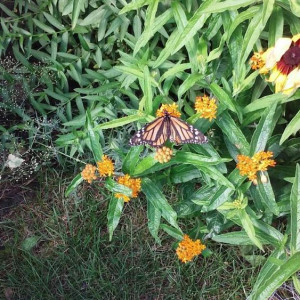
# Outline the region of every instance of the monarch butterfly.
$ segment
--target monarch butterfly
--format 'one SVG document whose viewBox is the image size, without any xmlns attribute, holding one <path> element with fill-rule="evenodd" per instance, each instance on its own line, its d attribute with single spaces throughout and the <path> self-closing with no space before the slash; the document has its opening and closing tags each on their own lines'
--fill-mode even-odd
<svg viewBox="0 0 300 300">
<path fill-rule="evenodd" d="M 134 146 L 136 145 L 147 144 L 154 147 L 159 147 L 165 143 L 167 139 L 178 144 L 183 144 L 187 143 L 200 144 L 207 143 L 208 141 L 207 137 L 203 135 L 203 133 L 198 130 L 191 125 L 176 117 L 172 116 L 166 111 L 164 111 L 164 115 L 147 124 L 132 137 L 129 142 L 129 145 Z"/>
</svg>

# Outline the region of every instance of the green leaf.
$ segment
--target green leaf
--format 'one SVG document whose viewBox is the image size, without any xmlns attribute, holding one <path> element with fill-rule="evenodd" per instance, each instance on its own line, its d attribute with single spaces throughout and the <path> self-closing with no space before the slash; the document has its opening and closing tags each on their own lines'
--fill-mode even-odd
<svg viewBox="0 0 300 300">
<path fill-rule="evenodd" d="M 9 15 L 8 16 L 16 19 L 20 17 L 19 16 L 5 6 L 4 4 L 0 3 L 0 7 L 2 11 L 3 10 L 5 14 Z"/>
<path fill-rule="evenodd" d="M 300 1 L 298 0 L 289 0 L 290 5 L 291 9 L 291 10 L 295 16 L 296 15 L 298 17 L 300 17 Z"/>
<path fill-rule="evenodd" d="M 36 26 L 37 26 L 44 31 L 51 34 L 55 33 L 55 30 L 47 25 L 46 25 L 38 20 L 34 18 L 32 18 L 32 19 Z"/>
<path fill-rule="evenodd" d="M 84 3 L 84 0 L 73 0 L 72 18 L 72 30 L 74 30 L 76 25 L 77 25 L 77 23 L 79 15 Z"/>
<path fill-rule="evenodd" d="M 145 66 L 144 71 L 144 88 L 145 106 L 145 113 L 149 115 L 153 114 L 152 113 L 152 106 L 153 98 L 151 82 L 151 77 L 148 66 Z"/>
<path fill-rule="evenodd" d="M 133 54 L 135 56 L 138 51 L 145 45 L 146 45 L 149 40 L 153 34 L 152 28 L 154 27 L 155 17 L 156 14 L 159 1 L 160 0 L 153 0 L 149 2 L 149 5 L 146 12 L 146 16 L 144 30 L 143 34 L 138 40 L 135 46 Z"/>
<path fill-rule="evenodd" d="M 258 110 L 269 107 L 273 104 L 280 104 L 285 102 L 288 98 L 287 96 L 280 93 L 276 93 L 278 94 L 273 94 L 263 97 L 252 102 L 243 109 L 243 113 L 245 114 Z M 291 100 L 291 98 L 288 100 L 293 101 L 294 99 L 292 98 Z"/>
<path fill-rule="evenodd" d="M 242 226 L 245 231 L 250 239 L 257 247 L 263 251 L 263 247 L 261 243 L 255 234 L 255 230 L 250 218 L 245 209 L 239 210 L 238 208 L 238 215 L 242 224 Z"/>
<path fill-rule="evenodd" d="M 278 268 L 282 263 L 286 256 L 281 246 L 273 251 L 261 269 L 258 275 L 254 287 L 253 285 L 253 290 L 252 294 L 256 291 L 261 284 L 262 283 L 268 279 Z"/>
<path fill-rule="evenodd" d="M 285 129 L 280 140 L 280 145 L 285 141 L 292 135 L 297 133 L 300 129 L 300 111 L 297 112 L 297 113 L 289 123 Z"/>
<path fill-rule="evenodd" d="M 284 237 L 278 230 L 264 222 L 257 219 L 251 216 L 250 217 L 252 222 L 255 228 L 256 234 L 266 240 L 270 242 L 273 246 L 277 247 L 281 245 L 283 240 L 284 240 Z"/>
<path fill-rule="evenodd" d="M 158 236 L 159 227 L 160 227 L 161 214 L 160 210 L 155 207 L 150 201 L 147 201 L 147 210 L 148 224 L 148 228 L 151 234 L 154 238 L 156 242 L 160 245 L 161 243 L 161 241 Z"/>
<path fill-rule="evenodd" d="M 237 113 L 237 108 L 236 110 L 235 104 L 232 98 L 216 83 L 212 83 L 210 86 L 210 88 L 216 98 L 230 110 L 236 113 Z"/>
<path fill-rule="evenodd" d="M 208 207 L 203 207 L 202 211 L 208 211 L 213 210 L 217 208 L 230 199 L 230 196 L 234 193 L 234 189 L 224 186 L 220 186 L 217 190 L 212 196 L 210 200 L 210 203 Z M 235 169 L 229 174 L 228 179 L 231 183 L 237 187 L 239 187 L 243 182 L 245 180 L 243 176 L 241 176 L 238 169 Z"/>
<path fill-rule="evenodd" d="M 130 11 L 132 10 L 136 10 L 142 7 L 150 2 L 150 0 L 134 0 L 132 1 L 128 4 L 123 7 L 123 8 L 119 13 L 120 15 Z"/>
<path fill-rule="evenodd" d="M 131 67 L 125 66 L 116 66 L 115 69 L 123 73 L 136 76 L 138 78 L 144 80 L 144 75 L 142 71 L 135 66 L 129 66 Z M 153 86 L 157 87 L 158 85 L 156 81 L 152 78 L 151 77 L 151 82 L 152 86 Z"/>
<path fill-rule="evenodd" d="M 136 166 L 138 161 L 139 161 L 139 156 L 142 150 L 143 150 L 143 146 L 141 144 L 140 146 L 132 147 L 130 149 L 125 158 L 123 162 L 122 169 L 122 171 L 126 174 L 132 175 L 135 171 Z"/>
<path fill-rule="evenodd" d="M 31 65 L 28 61 L 23 54 L 20 53 L 18 45 L 14 44 L 12 48 L 13 48 L 13 53 L 16 59 L 26 67 L 30 70 L 33 71 L 33 69 Z"/>
<path fill-rule="evenodd" d="M 57 19 L 58 18 L 53 17 L 53 16 L 46 12 L 43 12 L 43 13 L 45 17 L 49 22 L 50 23 L 55 27 L 60 30 L 64 30 L 65 29 L 64 25 L 61 24 Z"/>
<path fill-rule="evenodd" d="M 264 300 L 269 298 L 272 294 L 277 289 L 295 273 L 300 270 L 300 252 L 298 252 L 293 255 L 272 274 L 262 282 L 259 288 L 253 293 L 252 297 L 250 297 L 250 300 Z"/>
<path fill-rule="evenodd" d="M 123 209 L 124 203 L 123 199 L 117 199 L 119 198 L 112 197 L 110 201 L 109 202 L 107 218 L 108 222 L 109 241 L 113 240 L 112 239 L 113 233 L 119 223 L 121 215 Z"/>
<path fill-rule="evenodd" d="M 202 177 L 201 173 L 199 169 L 191 165 L 179 165 L 172 167 L 169 178 L 171 182 L 176 184 L 179 183 L 188 182 L 196 178 Z"/>
<path fill-rule="evenodd" d="M 215 165 L 225 162 L 231 161 L 231 159 L 215 157 L 210 157 L 193 153 L 189 152 L 186 152 L 178 151 L 175 157 L 175 161 L 178 163 L 191 164 L 198 167 L 204 166 Z"/>
<path fill-rule="evenodd" d="M 279 115 L 276 119 L 275 115 L 276 107 L 276 103 L 274 103 L 267 109 L 265 111 L 252 137 L 252 139 L 250 145 L 250 154 L 251 156 L 260 151 L 266 150 L 265 149 L 268 140 L 271 135 L 276 124 Z"/>
<path fill-rule="evenodd" d="M 216 6 L 216 2 L 220 1 L 218 0 L 208 0 L 204 2 L 202 2 L 202 4 L 188 21 L 188 22 L 176 41 L 175 47 L 167 50 L 170 50 L 170 54 L 173 54 L 177 52 L 192 39 L 197 32 L 202 28 L 210 14 L 211 13 L 213 12 L 213 8 Z M 222 4 L 223 5 L 224 1 Z"/>
<path fill-rule="evenodd" d="M 216 120 L 216 122 L 219 127 L 222 131 L 228 138 L 231 143 L 237 148 L 239 149 L 242 154 L 247 155 L 248 155 L 250 148 L 250 146 L 246 138 L 241 130 L 239 126 L 237 126 L 235 122 L 227 111 L 224 111 Z"/>
<path fill-rule="evenodd" d="M 178 99 L 181 99 L 182 95 L 188 90 L 192 88 L 197 82 L 202 81 L 200 80 L 204 77 L 202 76 L 204 75 L 195 73 L 188 76 L 185 81 L 181 84 L 178 90 Z"/>
<path fill-rule="evenodd" d="M 69 186 L 67 188 L 65 193 L 65 197 L 67 197 L 71 194 L 70 193 L 74 191 L 77 186 L 81 183 L 82 183 L 83 179 L 80 173 L 71 181 L 71 182 Z"/>
<path fill-rule="evenodd" d="M 273 12 L 270 18 L 269 27 L 269 35 L 268 44 L 269 48 L 274 46 L 276 41 L 281 37 L 283 36 L 283 32 L 284 20 L 283 15 L 282 8 L 278 6 L 275 6 L 273 10 Z"/>
<path fill-rule="evenodd" d="M 107 177 L 105 181 L 105 187 L 110 191 L 114 193 L 120 193 L 125 195 L 129 197 L 133 196 L 132 195 L 132 190 L 128 187 L 118 183 L 111 178 Z"/>
<path fill-rule="evenodd" d="M 290 225 L 291 227 L 291 237 L 290 246 L 292 254 L 298 251 L 300 251 L 300 169 L 299 164 L 297 164 L 295 176 L 295 179 L 292 187 L 290 199 L 291 215 Z"/>
<path fill-rule="evenodd" d="M 171 236 L 176 239 L 180 241 L 183 239 L 183 235 L 182 231 L 173 227 L 169 226 L 166 224 L 161 224 L 160 227 L 162 229 Z"/>
<path fill-rule="evenodd" d="M 265 24 L 266 24 L 273 10 L 274 4 L 275 4 L 275 0 L 266 0 L 264 1 L 263 2 L 263 6 L 262 15 L 263 13 L 262 19 L 262 23 Z"/>
<path fill-rule="evenodd" d="M 238 14 L 234 19 L 230 26 L 229 30 L 227 34 L 227 41 L 229 41 L 231 36 L 235 30 L 240 24 L 256 15 L 259 10 L 260 10 L 260 6 L 253 6 L 251 7 L 250 7 L 246 10 Z"/>
<path fill-rule="evenodd" d="M 147 201 L 151 202 L 152 205 L 161 212 L 162 216 L 169 224 L 178 229 L 179 229 L 177 222 L 177 215 L 173 208 L 171 206 L 167 201 L 165 197 L 155 183 L 153 182 L 148 178 L 144 178 L 142 181 L 142 190 L 145 195 L 146 195 Z"/>
<path fill-rule="evenodd" d="M 103 153 L 101 145 L 99 141 L 99 137 L 97 131 L 96 133 L 93 127 L 93 123 L 91 113 L 89 108 L 86 113 L 86 125 L 88 133 L 88 135 L 91 145 L 91 147 L 94 159 L 96 163 L 101 160 Z"/>
<path fill-rule="evenodd" d="M 213 240 L 220 243 L 225 243 L 233 245 L 253 245 L 253 243 L 250 239 L 248 235 L 245 231 L 233 231 L 235 232 L 231 232 L 214 236 L 212 237 L 212 241 Z M 258 240 L 263 244 L 269 244 L 269 242 L 260 238 L 261 237 L 257 237 Z"/>
<path fill-rule="evenodd" d="M 257 13 L 252 19 L 249 25 L 248 25 L 246 33 L 244 34 L 243 43 L 241 46 L 241 54 L 242 52 L 241 58 L 239 64 L 243 64 L 248 58 L 249 55 L 252 50 L 254 45 L 258 39 L 264 27 L 264 25 L 262 21 L 263 15 L 263 11 L 261 8 Z"/>
<path fill-rule="evenodd" d="M 268 207 L 271 212 L 276 215 L 279 215 L 279 209 L 275 199 L 275 196 L 273 190 L 268 174 L 266 172 L 265 176 L 267 177 L 268 182 L 264 183 L 259 182 L 257 186 L 255 187 L 258 191 L 262 202 L 263 202 L 266 207 Z"/>
<path fill-rule="evenodd" d="M 183 71 L 191 68 L 191 64 L 190 63 L 187 63 L 183 64 L 177 64 L 173 67 L 171 68 L 162 75 L 159 81 L 160 83 L 164 80 L 168 78 L 176 76 Z"/>
<path fill-rule="evenodd" d="M 36 236 L 32 236 L 27 238 L 22 242 L 22 246 L 21 244 L 23 250 L 28 251 L 32 250 L 37 244 L 40 238 L 41 237 Z"/>
<path fill-rule="evenodd" d="M 103 5 L 94 10 L 81 21 L 77 23 L 82 26 L 97 25 L 101 22 L 101 20 L 106 12 L 106 11 L 103 6 L 105 5 Z"/>
<path fill-rule="evenodd" d="M 119 127 L 136 121 L 140 121 L 145 119 L 145 117 L 144 116 L 136 115 L 132 115 L 128 116 L 117 119 L 95 126 L 94 130 L 103 129 L 107 129 Z"/>
</svg>

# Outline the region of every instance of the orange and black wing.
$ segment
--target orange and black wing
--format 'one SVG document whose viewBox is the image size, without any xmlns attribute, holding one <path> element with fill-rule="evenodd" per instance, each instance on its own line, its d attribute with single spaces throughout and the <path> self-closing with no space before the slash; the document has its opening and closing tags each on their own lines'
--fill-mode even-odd
<svg viewBox="0 0 300 300">
<path fill-rule="evenodd" d="M 208 141 L 207 137 L 201 132 L 193 126 L 178 118 L 170 116 L 170 136 L 169 138 L 171 142 L 175 142 L 178 144 L 184 144 L 188 143 L 195 144 L 200 144 L 207 143 Z"/>
<path fill-rule="evenodd" d="M 136 145 L 147 144 L 153 147 L 159 147 L 165 143 L 168 138 L 168 121 L 164 116 L 154 120 L 153 122 L 147 124 L 141 129 L 130 139 L 129 144 L 129 145 L 134 146 Z"/>
</svg>

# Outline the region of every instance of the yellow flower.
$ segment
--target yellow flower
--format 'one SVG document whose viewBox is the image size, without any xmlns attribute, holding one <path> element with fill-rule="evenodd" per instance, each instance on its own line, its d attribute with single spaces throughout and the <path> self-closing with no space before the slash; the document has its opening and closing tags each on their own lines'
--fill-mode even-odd
<svg viewBox="0 0 300 300">
<path fill-rule="evenodd" d="M 180 117 L 181 115 L 181 114 L 178 110 L 178 105 L 175 103 L 171 104 L 173 105 L 169 104 L 162 104 L 160 108 L 157 110 L 156 115 L 157 117 L 161 117 L 164 116 L 165 112 L 167 112 L 172 116 L 176 117 Z"/>
<path fill-rule="evenodd" d="M 263 54 L 262 50 L 261 52 L 254 52 L 253 56 L 250 59 L 251 68 L 254 70 L 261 69 L 265 66 L 265 60 L 262 54 Z"/>
<path fill-rule="evenodd" d="M 190 261 L 196 256 L 200 254 L 207 247 L 204 245 L 200 243 L 202 242 L 198 239 L 194 241 L 187 235 L 185 234 L 183 237 L 183 239 L 178 245 L 176 252 L 178 259 L 185 263 Z"/>
<path fill-rule="evenodd" d="M 98 170 L 100 176 L 112 176 L 114 173 L 114 165 L 112 161 L 108 156 L 104 155 L 102 157 L 102 161 L 97 162 Z"/>
<path fill-rule="evenodd" d="M 211 100 L 207 95 L 203 95 L 202 97 L 196 97 L 195 104 L 195 110 L 202 115 L 199 117 L 209 119 L 210 122 L 211 120 L 216 118 L 217 109 L 216 100 L 212 98 Z"/>
<path fill-rule="evenodd" d="M 253 181 L 255 183 L 257 179 L 257 172 L 260 171 L 266 171 L 268 167 L 274 167 L 276 163 L 273 159 L 270 159 L 273 157 L 273 153 L 269 151 L 267 152 L 262 151 L 257 153 L 252 157 L 252 158 L 248 156 L 244 155 L 238 155 L 237 158 L 238 161 L 237 166 L 242 176 L 248 176 L 249 180 Z"/>
<path fill-rule="evenodd" d="M 116 192 L 115 197 L 119 199 L 123 199 L 124 202 L 129 202 L 130 200 L 131 199 L 127 196 L 121 193 L 117 193 Z"/>
<path fill-rule="evenodd" d="M 165 163 L 171 160 L 171 157 L 173 153 L 172 149 L 169 148 L 164 146 L 165 147 L 159 148 L 158 148 L 154 157 L 154 159 L 160 162 L 161 163 Z"/>
<path fill-rule="evenodd" d="M 269 72 L 271 73 L 268 81 L 275 83 L 275 93 L 281 92 L 284 94 L 290 95 L 296 91 L 296 89 L 300 87 L 300 33 L 290 38 L 279 38 L 275 43 L 274 47 L 268 49 L 264 53 L 260 53 L 259 56 L 255 53 L 251 59 L 252 67 L 254 66 L 260 69 L 260 73 L 265 73 Z"/>
<path fill-rule="evenodd" d="M 130 175 L 126 174 L 126 175 L 119 177 L 117 181 L 118 181 L 118 183 L 128 187 L 132 190 L 132 195 L 130 196 L 134 198 L 138 196 L 138 193 L 141 189 L 141 179 L 137 178 L 135 179 L 130 177 Z M 124 201 L 125 202 L 129 202 L 131 198 L 121 193 L 117 193 L 116 192 L 115 197 L 121 199 L 121 197 Z"/>
<path fill-rule="evenodd" d="M 94 166 L 90 164 L 87 164 L 84 169 L 81 173 L 82 178 L 87 181 L 89 182 L 87 183 L 92 183 L 93 180 L 97 179 L 97 176 L 95 174 L 97 168 Z"/>
</svg>

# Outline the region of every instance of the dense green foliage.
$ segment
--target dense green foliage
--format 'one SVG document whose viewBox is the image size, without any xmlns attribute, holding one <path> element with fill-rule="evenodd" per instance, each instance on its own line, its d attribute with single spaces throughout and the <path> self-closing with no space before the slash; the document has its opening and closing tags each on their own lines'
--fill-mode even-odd
<svg viewBox="0 0 300 300">
<path fill-rule="evenodd" d="M 296 288 L 300 290 L 300 284 L 295 274 L 300 268 L 300 171 L 298 166 L 300 138 L 294 135 L 300 127 L 299 105 L 300 91 L 289 97 L 281 94 L 274 94 L 274 87 L 257 72 L 250 69 L 249 58 L 252 53 L 273 46 L 279 37 L 300 34 L 300 7 L 297 1 L 251 1 L 186 0 L 182 1 L 137 0 L 127 4 L 125 0 L 89 1 L 85 0 L 21 1 L 15 0 L 10 8 L 1 3 L 1 34 L 0 52 L 2 60 L 11 56 L 15 66 L 1 64 L 1 98 L 0 109 L 8 115 L 16 117 L 17 123 L 0 127 L 5 152 L 15 152 L 21 148 L 17 134 L 21 128 L 30 137 L 22 147 L 49 149 L 57 155 L 61 164 L 67 165 L 79 161 L 96 163 L 104 153 L 113 158 L 116 170 L 142 179 L 142 191 L 147 198 L 149 231 L 159 244 L 160 228 L 178 240 L 183 236 L 177 219 L 193 219 L 195 227 L 186 229 L 193 238 L 212 239 L 217 242 L 238 245 L 252 245 L 263 250 L 267 248 L 273 251 L 261 271 L 249 299 L 267 299 L 281 284 L 292 276 Z M 210 137 L 206 145 L 187 145 L 174 147 L 176 154 L 167 164 L 158 164 L 150 147 L 128 147 L 128 140 L 138 126 L 153 120 L 158 106 L 175 101 L 179 106 L 183 118 Z M 265 174 L 267 180 L 254 185 L 236 169 L 237 154 L 251 155 L 266 150 L 273 151 L 277 166 Z M 218 100 L 218 112 L 216 120 L 211 122 L 200 118 L 193 109 L 195 97 L 206 92 Z M 123 207 L 123 201 L 112 196 L 108 212 L 108 226 L 111 236 L 119 221 Z M 21 83 L 24 102 L 9 101 L 17 83 Z M 165 185 L 176 189 L 177 199 L 171 203 L 163 193 Z M 126 192 L 110 178 L 105 181 L 105 187 L 114 192 Z M 66 191 L 67 197 L 83 182 L 79 173 Z M 36 134 L 36 115 L 52 123 L 40 122 L 41 134 Z M 235 199 L 243 199 L 243 206 L 237 209 L 230 205 Z M 42 136 L 43 140 L 32 139 L 31 136 Z"/>
</svg>

